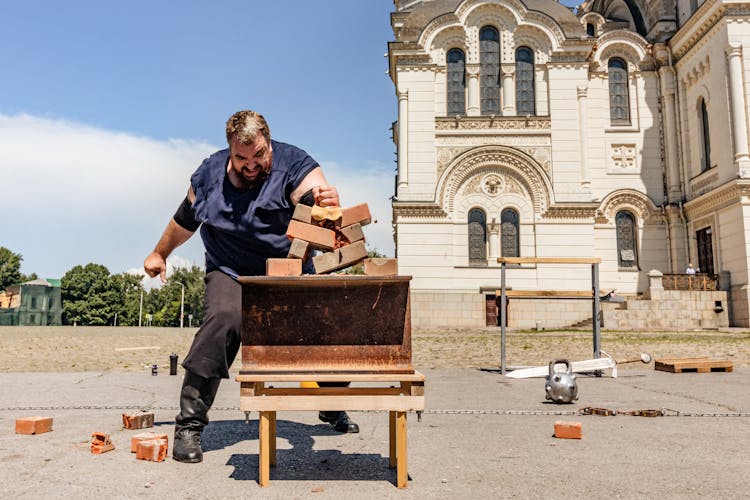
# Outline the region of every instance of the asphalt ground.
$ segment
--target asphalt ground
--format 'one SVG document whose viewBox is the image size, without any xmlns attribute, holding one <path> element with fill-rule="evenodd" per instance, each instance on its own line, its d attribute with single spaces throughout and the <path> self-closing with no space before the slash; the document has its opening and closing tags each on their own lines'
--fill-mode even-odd
<svg viewBox="0 0 750 500">
<path fill-rule="evenodd" d="M 239 384 L 233 380 L 223 381 L 203 437 L 205 456 L 201 464 L 140 461 L 130 451 L 130 436 L 141 431 L 123 429 L 121 415 L 142 409 L 155 412 L 154 431 L 169 433 L 171 454 L 173 424 L 182 377 L 150 372 L 1 373 L 0 383 L 0 498 L 312 498 L 403 499 L 490 498 L 747 498 L 750 487 L 750 368 L 728 372 L 671 374 L 644 367 L 620 371 L 619 378 L 578 375 L 578 401 L 564 406 L 545 402 L 544 379 L 509 379 L 492 370 L 453 368 L 425 370 L 427 408 L 420 421 L 411 413 L 408 420 L 408 489 L 397 489 L 395 469 L 388 469 L 388 420 L 386 412 L 350 412 L 362 431 L 358 434 L 338 435 L 313 412 L 280 412 L 277 417 L 278 461 L 267 488 L 258 487 L 258 413 L 251 414 L 249 424 L 239 409 Z M 15 435 L 15 418 L 36 415 L 54 417 L 53 432 L 36 435 Z M 619 410 L 665 409 L 665 417 L 579 415 L 582 407 L 597 407 Z M 582 422 L 583 439 L 575 440 L 552 437 L 557 420 Z M 90 454 L 90 438 L 94 430 L 109 433 L 117 449 L 101 455 Z"/>
</svg>

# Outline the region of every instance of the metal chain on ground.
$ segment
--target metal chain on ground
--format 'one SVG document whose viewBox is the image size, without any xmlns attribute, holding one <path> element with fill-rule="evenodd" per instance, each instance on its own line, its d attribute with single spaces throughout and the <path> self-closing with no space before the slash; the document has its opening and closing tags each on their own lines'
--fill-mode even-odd
<svg viewBox="0 0 750 500">
<path fill-rule="evenodd" d="M 447 415 L 501 415 L 524 416 L 564 416 L 587 415 L 602 415 L 606 416 L 625 415 L 652 417 L 658 416 L 677 417 L 750 417 L 750 413 L 745 412 L 725 413 L 695 412 L 686 412 L 665 408 L 658 410 L 651 409 L 647 410 L 616 410 L 601 408 L 584 407 L 578 410 L 499 410 L 477 409 L 441 409 L 423 410 L 422 414 Z M 120 405 L 78 405 L 76 406 L 40 406 L 10 407 L 0 408 L 0 411 L 42 411 L 75 410 L 156 410 L 180 411 L 178 406 Z M 241 411 L 238 406 L 228 406 L 220 407 L 212 407 L 212 411 Z M 362 413 L 377 413 L 377 410 L 369 410 Z"/>
</svg>

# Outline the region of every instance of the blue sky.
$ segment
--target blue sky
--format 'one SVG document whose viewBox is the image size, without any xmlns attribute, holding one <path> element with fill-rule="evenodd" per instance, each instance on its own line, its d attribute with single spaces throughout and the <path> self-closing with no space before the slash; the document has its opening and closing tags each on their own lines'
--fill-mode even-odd
<svg viewBox="0 0 750 500">
<path fill-rule="evenodd" d="M 390 204 L 395 174 L 395 149 L 388 131 L 397 114 L 397 101 L 387 71 L 387 44 L 393 37 L 389 22 L 392 0 L 156 1 L 131 0 L 127 2 L 29 0 L 4 3 L 0 40 L 2 67 L 0 82 L 0 198 L 4 212 L 0 220 L 0 244 L 23 256 L 22 272 L 58 279 L 74 265 L 103 264 L 113 273 L 139 269 L 186 191 L 190 175 L 206 155 L 225 147 L 224 123 L 238 109 L 253 109 L 265 114 L 275 138 L 304 148 L 322 165 L 330 182 L 338 187 L 344 206 L 367 202 L 378 222 L 364 228 L 369 245 L 393 256 Z M 171 265 L 204 264 L 199 235 L 174 252 Z"/>
</svg>

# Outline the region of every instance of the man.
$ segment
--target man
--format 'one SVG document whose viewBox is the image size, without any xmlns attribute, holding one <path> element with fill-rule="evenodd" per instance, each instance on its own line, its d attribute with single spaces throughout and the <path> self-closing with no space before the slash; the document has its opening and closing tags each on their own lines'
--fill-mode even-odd
<svg viewBox="0 0 750 500">
<path fill-rule="evenodd" d="M 696 274 L 696 271 L 692 264 L 693 263 L 688 263 L 685 273 L 685 274 L 694 275 Z"/>
<path fill-rule="evenodd" d="M 186 371 L 180 398 L 180 412 L 176 417 L 173 459 L 191 463 L 203 461 L 200 438 L 221 379 L 229 377 L 228 371 L 240 347 L 242 318 L 241 305 L 241 286 L 235 279 L 241 275 L 265 275 L 265 259 L 286 257 L 291 244 L 285 234 L 296 204 L 327 206 L 339 206 L 339 196 L 335 187 L 328 185 L 321 168 L 306 152 L 294 146 L 271 140 L 269 127 L 263 116 L 252 111 L 239 111 L 227 121 L 225 134 L 230 148 L 213 153 L 192 175 L 187 195 L 167 226 L 153 251 L 144 261 L 144 268 L 149 277 L 159 276 L 166 283 L 166 260 L 173 250 L 189 239 L 199 227 L 206 252 L 206 288 L 204 300 L 204 320 L 182 365 Z M 358 432 L 358 427 L 345 412 L 320 412 L 319 417 L 340 432 Z M 313 272 L 310 259 L 302 265 L 305 272 Z"/>
</svg>

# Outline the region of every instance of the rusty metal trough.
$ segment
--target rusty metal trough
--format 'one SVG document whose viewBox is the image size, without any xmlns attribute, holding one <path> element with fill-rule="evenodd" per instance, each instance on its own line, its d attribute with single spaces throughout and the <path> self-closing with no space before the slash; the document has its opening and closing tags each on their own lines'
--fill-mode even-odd
<svg viewBox="0 0 750 500">
<path fill-rule="evenodd" d="M 411 358 L 411 331 L 409 301 L 409 276 L 312 275 L 292 277 L 241 277 L 243 318 L 241 373 L 414 373 Z"/>
</svg>

